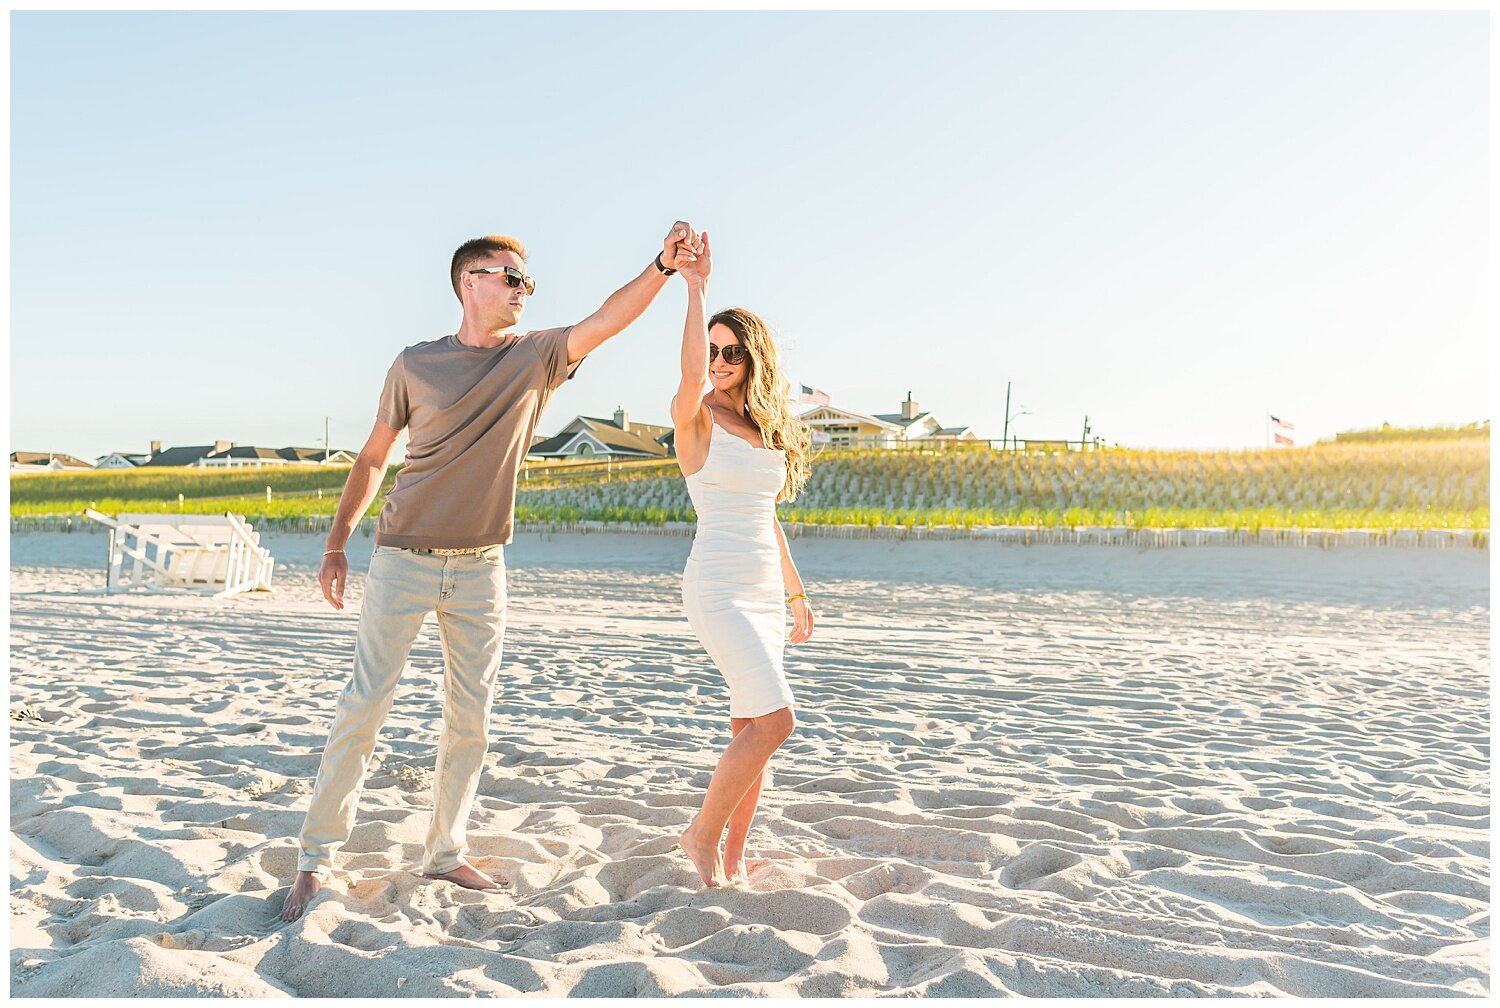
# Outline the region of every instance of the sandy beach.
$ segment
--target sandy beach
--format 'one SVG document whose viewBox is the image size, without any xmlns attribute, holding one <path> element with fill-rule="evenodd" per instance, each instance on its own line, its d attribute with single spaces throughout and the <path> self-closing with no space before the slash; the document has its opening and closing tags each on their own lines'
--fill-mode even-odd
<svg viewBox="0 0 1500 1008">
<path fill-rule="evenodd" d="M 103 584 L 104 537 L 93 534 L 28 534 L 11 538 L 11 995 L 18 996 L 914 995 L 1399 997 L 1488 995 L 1488 552 L 1479 550 L 1037 547 L 958 542 L 793 542 L 820 620 L 813 640 L 787 654 L 800 725 L 779 757 L 750 841 L 750 888 L 705 890 L 673 842 L 694 811 L 728 732 L 727 694 L 680 613 L 679 578 L 689 539 L 622 535 L 519 536 L 510 548 L 510 630 L 469 843 L 475 863 L 510 880 L 506 893 L 473 893 L 417 874 L 442 711 L 442 666 L 435 622 L 425 624 L 375 755 L 355 830 L 331 885 L 298 922 L 276 918 L 295 866 L 295 841 L 339 691 L 347 676 L 369 539 L 355 538 L 349 609 L 335 613 L 315 590 L 319 537 L 272 536 L 277 591 L 233 598 L 79 594 Z"/>
</svg>

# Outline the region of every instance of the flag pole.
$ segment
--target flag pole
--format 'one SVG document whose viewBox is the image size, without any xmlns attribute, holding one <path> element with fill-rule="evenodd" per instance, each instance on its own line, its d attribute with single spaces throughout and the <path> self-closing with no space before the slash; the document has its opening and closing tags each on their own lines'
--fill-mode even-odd
<svg viewBox="0 0 1500 1008">
<path fill-rule="evenodd" d="M 1268 409 L 1265 413 L 1266 439 L 1266 449 L 1269 449 L 1270 445 L 1270 415 Z"/>
</svg>

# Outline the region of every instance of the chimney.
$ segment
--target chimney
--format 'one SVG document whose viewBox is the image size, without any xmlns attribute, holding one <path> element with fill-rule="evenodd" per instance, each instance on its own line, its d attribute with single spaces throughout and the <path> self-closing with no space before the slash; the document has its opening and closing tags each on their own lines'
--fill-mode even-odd
<svg viewBox="0 0 1500 1008">
<path fill-rule="evenodd" d="M 617 406 L 613 419 L 616 426 L 623 430 L 629 431 L 628 413 L 621 407 Z"/>
<path fill-rule="evenodd" d="M 162 442 L 159 440 L 152 440 L 150 443 L 150 454 L 153 456 L 160 454 L 162 449 Z"/>
<path fill-rule="evenodd" d="M 907 420 L 915 419 L 920 413 L 919 404 L 913 400 L 911 391 L 908 391 L 907 399 L 902 403 L 901 414 L 902 419 Z"/>
<path fill-rule="evenodd" d="M 224 440 L 216 440 L 214 444 L 214 453 L 220 453 L 229 449 L 234 446 L 231 442 Z"/>
</svg>

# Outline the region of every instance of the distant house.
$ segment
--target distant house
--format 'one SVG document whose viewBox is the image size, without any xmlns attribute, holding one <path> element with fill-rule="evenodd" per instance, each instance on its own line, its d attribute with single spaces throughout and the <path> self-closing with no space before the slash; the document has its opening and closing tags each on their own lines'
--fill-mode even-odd
<svg viewBox="0 0 1500 1008">
<path fill-rule="evenodd" d="M 181 446 L 163 449 L 160 441 L 151 441 L 151 453 L 149 458 L 143 463 L 141 467 L 170 467 L 194 465 L 204 458 L 216 453 L 226 451 L 233 447 L 233 443 L 221 440 L 209 445 Z"/>
<path fill-rule="evenodd" d="M 197 467 L 296 467 L 352 464 L 358 453 L 345 450 L 326 451 L 320 448 L 302 448 L 292 447 L 277 449 L 253 446 L 240 446 L 236 444 L 190 463 Z"/>
<path fill-rule="evenodd" d="M 830 405 L 816 407 L 800 416 L 811 429 L 814 443 L 837 447 L 890 447 L 903 438 L 905 428 L 900 425 L 876 416 Z"/>
<path fill-rule="evenodd" d="M 326 450 L 322 448 L 278 448 L 278 454 L 289 461 L 306 464 L 331 465 L 345 465 L 352 464 L 358 456 L 358 451 L 342 450 Z"/>
<path fill-rule="evenodd" d="M 242 446 L 235 442 L 220 440 L 210 445 L 180 446 L 163 449 L 161 441 L 152 441 L 149 455 L 134 455 L 117 452 L 102 458 L 96 467 L 115 469 L 143 467 L 191 466 L 200 468 L 217 467 L 295 467 L 352 464 L 357 452 L 302 447 L 268 448 L 256 446 Z"/>
<path fill-rule="evenodd" d="M 114 452 L 101 457 L 96 461 L 94 468 L 102 470 L 113 470 L 132 469 L 142 465 L 150 458 L 149 453 L 136 454 L 119 452 Z"/>
<path fill-rule="evenodd" d="M 901 405 L 901 412 L 892 414 L 875 414 L 878 419 L 897 425 L 901 430 L 901 440 L 916 440 L 932 436 L 942 427 L 932 413 L 920 410 L 919 404 L 912 399 L 912 395 L 909 390 L 907 398 Z"/>
<path fill-rule="evenodd" d="M 944 427 L 931 412 L 921 410 L 909 391 L 899 413 L 886 414 L 866 414 L 829 405 L 817 406 L 800 416 L 812 429 L 814 443 L 837 447 L 872 447 L 893 448 L 905 442 L 932 440 L 953 441 L 978 439 L 969 426 Z"/>
<path fill-rule="evenodd" d="M 18 451 L 10 453 L 10 472 L 18 474 L 41 472 L 78 471 L 94 469 L 93 465 L 86 461 L 64 453 L 47 452 L 30 452 Z"/>
<path fill-rule="evenodd" d="M 667 458 L 672 454 L 672 427 L 631 421 L 623 408 L 617 408 L 612 419 L 581 416 L 576 417 L 553 436 L 533 443 L 527 454 L 527 459 L 574 460 L 612 459 L 617 460 Z"/>
</svg>

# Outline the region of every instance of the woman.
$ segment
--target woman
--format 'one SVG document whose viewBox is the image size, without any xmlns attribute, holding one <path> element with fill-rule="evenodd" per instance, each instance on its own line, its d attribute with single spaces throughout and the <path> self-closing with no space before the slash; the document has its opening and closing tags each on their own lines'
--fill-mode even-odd
<svg viewBox="0 0 1500 1008">
<path fill-rule="evenodd" d="M 675 264 L 688 284 L 688 306 L 681 355 L 682 379 L 671 406 L 677 458 L 698 516 L 697 531 L 683 577 L 683 604 L 691 626 L 729 686 L 732 740 L 717 765 L 699 812 L 678 841 L 708 887 L 748 881 L 743 847 L 759 801 L 768 761 L 794 729 L 793 698 L 782 667 L 786 635 L 784 606 L 792 606 L 792 645 L 808 640 L 814 627 L 812 610 L 775 513 L 776 502 L 792 500 L 807 480 L 810 437 L 807 427 L 792 414 L 776 345 L 765 323 L 748 311 L 732 307 L 705 321 L 706 286 L 711 270 L 711 248 L 705 231 L 697 249 L 680 250 Z"/>
</svg>

